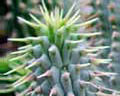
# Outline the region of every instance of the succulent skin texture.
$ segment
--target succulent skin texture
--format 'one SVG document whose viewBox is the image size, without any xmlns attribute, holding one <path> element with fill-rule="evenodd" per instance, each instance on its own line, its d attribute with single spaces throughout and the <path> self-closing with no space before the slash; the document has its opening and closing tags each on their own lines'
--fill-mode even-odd
<svg viewBox="0 0 120 96">
<path fill-rule="evenodd" d="M 18 61 L 25 65 L 21 65 L 25 70 L 29 70 L 29 72 L 23 77 L 17 81 L 13 84 L 12 84 L 15 88 L 27 82 L 31 83 L 29 87 L 24 91 L 20 93 L 20 95 L 25 96 L 39 96 L 37 95 L 44 96 L 101 96 L 101 94 L 105 95 L 109 93 L 113 94 L 117 94 L 120 93 L 116 90 L 109 88 L 105 87 L 101 77 L 111 77 L 117 75 L 117 73 L 107 72 L 102 72 L 102 71 L 98 69 L 98 66 L 102 64 L 107 64 L 112 60 L 110 59 L 103 59 L 99 58 L 96 56 L 92 56 L 89 54 L 96 54 L 99 50 L 107 48 L 110 48 L 107 46 L 100 46 L 92 47 L 88 45 L 89 40 L 88 42 L 87 38 L 95 37 L 101 35 L 101 32 L 87 33 L 79 33 L 78 31 L 80 27 L 89 25 L 90 24 L 98 20 L 98 18 L 93 19 L 80 24 L 76 23 L 80 18 L 79 11 L 78 11 L 72 16 L 71 16 L 73 8 L 75 7 L 75 3 L 69 10 L 68 12 L 64 17 L 63 14 L 63 10 L 58 8 L 56 8 L 54 12 L 49 13 L 44 2 L 45 1 L 42 1 L 43 7 L 39 6 L 44 19 L 44 23 L 42 22 L 31 14 L 30 13 L 31 18 L 36 22 L 34 23 L 26 20 L 20 17 L 17 18 L 21 21 L 25 23 L 36 29 L 36 31 L 37 37 L 15 38 L 10 38 L 9 41 L 21 42 L 26 43 L 27 46 L 24 46 L 17 49 L 19 50 L 10 54 L 17 56 L 9 60 L 12 62 Z M 17 68 L 6 73 L 6 74 L 10 74 L 16 71 L 20 68 L 18 66 Z M 84 57 L 85 59 L 82 58 Z"/>
</svg>

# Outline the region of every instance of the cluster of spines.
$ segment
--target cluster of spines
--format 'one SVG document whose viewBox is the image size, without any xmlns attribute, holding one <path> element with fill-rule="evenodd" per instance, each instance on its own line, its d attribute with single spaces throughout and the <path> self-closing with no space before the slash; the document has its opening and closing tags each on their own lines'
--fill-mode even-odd
<svg viewBox="0 0 120 96">
<path fill-rule="evenodd" d="M 98 29 L 103 32 L 102 34 L 102 38 L 100 38 L 99 43 L 100 44 L 104 45 L 111 46 L 109 50 L 104 51 L 104 56 L 102 53 L 102 57 L 106 58 L 108 57 L 109 59 L 109 57 L 113 59 L 113 61 L 107 66 L 103 66 L 102 69 L 107 70 L 114 72 L 117 72 L 119 74 L 119 45 L 120 45 L 119 42 L 119 27 L 120 23 L 119 18 L 120 20 L 119 15 L 120 14 L 119 9 L 120 8 L 119 5 L 120 1 L 118 0 L 88 0 L 85 1 L 79 0 L 83 2 L 79 4 L 78 3 L 78 7 L 80 4 L 86 9 L 89 10 L 93 9 L 89 15 L 88 13 L 87 17 L 86 14 L 83 12 L 84 15 L 85 14 L 85 16 L 83 15 L 83 18 L 84 16 L 86 20 L 87 19 L 92 18 L 98 16 L 100 18 L 98 23 L 94 26 L 87 27 L 89 28 L 85 30 L 94 29 Z M 120 78 L 119 80 L 119 75 L 116 76 L 112 78 L 111 79 L 111 83 L 109 85 L 113 88 L 117 88 L 119 91 L 120 87 L 119 89 L 119 84 Z M 93 37 L 92 42 L 93 40 L 92 45 L 95 45 L 96 43 L 96 38 L 94 38 Z M 105 79 L 104 81 L 106 81 Z M 96 28 L 95 27 L 96 25 Z"/>
<path fill-rule="evenodd" d="M 98 27 L 103 33 L 104 31 L 103 36 L 104 37 L 103 40 L 102 38 L 103 42 L 102 44 L 111 46 L 110 50 L 104 53 L 106 59 L 106 57 L 111 58 L 112 58 L 113 61 L 109 64 L 110 65 L 106 67 L 113 72 L 117 72 L 118 74 L 118 75 L 112 78 L 111 79 L 112 84 L 111 85 L 112 88 L 116 88 L 118 90 L 120 89 L 119 84 L 120 79 L 119 76 L 119 61 L 120 63 L 119 58 L 119 29 L 120 31 L 119 27 L 120 23 L 119 18 L 120 20 L 119 16 L 120 12 L 119 13 L 119 8 L 120 8 L 118 4 L 120 3 L 120 1 L 118 0 L 105 0 L 107 1 L 101 0 L 96 0 L 96 3 L 94 3 L 94 9 L 95 7 L 97 11 L 95 12 L 100 18 L 100 23 Z"/>
<path fill-rule="evenodd" d="M 118 74 L 119 75 L 115 77 L 110 80 L 113 82 L 113 87 L 117 89 L 118 90 L 120 90 L 119 84 L 120 80 L 119 76 L 120 76 L 119 65 L 120 59 L 119 61 L 120 54 L 119 56 L 120 50 L 119 49 L 120 41 L 119 43 L 120 39 L 119 40 L 120 36 L 120 34 L 119 30 L 120 32 L 119 25 L 120 23 L 119 18 L 120 20 L 119 16 L 120 12 L 119 11 L 120 8 L 118 4 L 119 2 L 120 4 L 119 0 L 114 0 L 116 1 L 111 1 L 111 2 L 108 7 L 112 10 L 112 15 L 110 16 L 111 18 L 110 19 L 112 23 L 113 32 L 112 33 L 112 39 L 111 48 L 111 52 L 109 53 L 109 57 L 113 59 L 113 61 L 110 65 L 110 67 L 113 72 L 117 72 Z"/>
<path fill-rule="evenodd" d="M 17 37 L 35 36 L 37 35 L 33 33 L 33 29 L 29 26 L 22 24 L 21 23 L 17 21 L 17 17 L 20 16 L 27 19 L 31 20 L 30 16 L 27 14 L 30 13 L 37 15 L 35 16 L 41 17 L 41 13 L 40 12 L 36 6 L 39 6 L 37 5 L 41 4 L 41 0 L 28 0 L 30 1 L 24 0 L 18 0 L 20 1 L 12 0 L 4 0 L 3 2 L 5 6 L 2 8 L 1 9 L 6 9 L 4 10 L 3 10 L 3 14 L 1 14 L 0 15 L 1 15 L 0 18 L 1 20 L 0 21 L 2 25 L 1 28 L 3 25 L 4 27 L 5 28 L 0 30 L 5 31 L 4 35 L 5 34 L 6 35 L 7 34 L 14 35 L 10 33 L 18 34 L 17 35 Z M 59 7 L 62 5 L 58 4 L 62 2 L 60 0 L 58 3 L 58 0 L 45 0 L 45 4 L 46 3 L 49 10 L 53 10 L 55 6 L 59 6 Z M 3 24 L 2 24 L 2 20 L 5 23 Z M 26 31 L 26 33 L 24 33 L 22 32 Z M 2 13 L 2 10 L 1 12 Z M 16 32 L 18 33 L 15 33 Z"/>
<path fill-rule="evenodd" d="M 0 93 L 1 95 L 6 93 L 6 94 L 14 91 L 14 89 L 15 88 L 11 87 L 10 83 L 11 84 L 20 78 L 19 77 L 19 76 L 12 74 L 8 76 L 4 75 L 4 77 L 2 74 L 12 69 L 10 68 L 9 64 L 10 66 L 9 60 L 10 56 L 3 56 L 5 57 L 1 57 L 0 60 L 0 69 L 1 67 L 0 72 Z"/>
</svg>

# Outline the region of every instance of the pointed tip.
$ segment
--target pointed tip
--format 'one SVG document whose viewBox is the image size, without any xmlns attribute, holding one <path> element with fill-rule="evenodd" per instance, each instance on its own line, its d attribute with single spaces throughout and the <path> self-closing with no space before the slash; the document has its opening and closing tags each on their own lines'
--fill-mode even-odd
<svg viewBox="0 0 120 96">
<path fill-rule="evenodd" d="M 78 24 L 74 25 L 77 27 L 87 26 L 88 25 L 93 23 L 94 22 L 98 21 L 99 20 L 98 16 L 97 18 L 95 18 L 91 20 Z"/>
<path fill-rule="evenodd" d="M 24 19 L 23 18 L 18 16 L 17 18 L 19 21 L 24 22 Z"/>
<path fill-rule="evenodd" d="M 8 38 L 8 41 L 12 41 L 21 42 L 25 42 L 27 40 L 24 38 Z"/>
<path fill-rule="evenodd" d="M 33 62 L 33 63 L 29 65 L 26 67 L 24 68 L 27 69 L 31 68 L 39 63 L 36 62 Z"/>
<path fill-rule="evenodd" d="M 18 16 L 17 19 L 21 19 L 22 18 Z"/>
<path fill-rule="evenodd" d="M 33 16 L 33 14 L 29 13 L 29 16 Z"/>
<path fill-rule="evenodd" d="M 45 4 L 44 0 L 42 0 L 42 4 L 45 11 L 48 13 L 48 10 Z"/>
<path fill-rule="evenodd" d="M 78 3 L 75 2 L 73 3 L 71 8 L 73 9 L 76 5 Z"/>
<path fill-rule="evenodd" d="M 44 3 L 45 5 L 44 0 L 41 0 L 43 5 Z"/>
<path fill-rule="evenodd" d="M 39 79 L 44 77 L 51 76 L 52 73 L 51 70 L 47 70 L 46 72 L 36 77 Z"/>
<path fill-rule="evenodd" d="M 74 8 L 76 4 L 77 3 L 73 3 L 72 7 L 68 10 L 68 12 L 65 17 L 64 20 L 68 19 L 72 12 L 72 11 Z"/>
</svg>

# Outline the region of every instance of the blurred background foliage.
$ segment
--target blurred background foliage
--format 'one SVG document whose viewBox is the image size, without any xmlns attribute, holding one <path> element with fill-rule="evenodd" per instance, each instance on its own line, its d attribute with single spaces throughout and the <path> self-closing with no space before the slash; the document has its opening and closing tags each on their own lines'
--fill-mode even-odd
<svg viewBox="0 0 120 96">
<path fill-rule="evenodd" d="M 100 17 L 98 22 L 88 26 L 89 27 L 82 27 L 79 32 L 99 31 L 100 31 L 104 34 L 102 36 L 96 39 L 94 38 L 91 39 L 92 42 L 91 45 L 95 45 L 99 44 L 103 45 L 110 46 L 110 49 L 105 50 L 103 55 L 100 56 L 104 56 L 104 59 L 108 57 L 113 59 L 112 64 L 109 64 L 110 71 L 111 70 L 120 73 L 120 64 L 119 66 L 120 60 L 120 5 L 120 0 L 45 0 L 45 2 L 49 11 L 53 11 L 55 7 L 59 7 L 64 9 L 64 15 L 74 2 L 76 2 L 76 10 L 80 9 L 81 18 L 80 22 L 86 21 L 92 19 L 96 17 Z M 7 38 L 12 37 L 21 37 L 19 38 L 30 36 L 36 36 L 35 32 L 33 31 L 36 31 L 29 26 L 18 21 L 17 17 L 19 16 L 24 18 L 28 20 L 32 20 L 31 19 L 29 15 L 30 13 L 42 20 L 41 13 L 39 10 L 39 5 L 41 5 L 41 0 L 0 0 L 0 57 L 1 55 L 0 64 L 0 74 L 1 74 L 8 71 L 14 67 L 10 65 L 8 59 L 9 57 L 5 55 L 7 54 L 11 51 L 17 50 L 15 49 L 20 45 L 13 43 L 7 41 Z M 4 77 L 0 77 L 0 84 L 8 84 L 14 81 L 16 79 L 14 78 L 20 78 L 20 76 L 24 74 L 19 73 L 14 74 L 10 77 L 7 75 Z M 117 81 L 114 81 L 114 78 L 110 79 L 114 82 L 114 87 L 119 90 L 120 84 L 119 86 L 120 80 L 120 76 L 117 77 Z M 7 95 L 9 96 L 13 96 L 14 93 L 10 93 L 13 95 Z M 21 88 L 18 89 L 21 89 L 28 85 L 26 85 Z M 11 78 L 14 79 L 14 80 L 9 79 Z M 13 91 L 12 89 L 11 92 Z"/>
</svg>

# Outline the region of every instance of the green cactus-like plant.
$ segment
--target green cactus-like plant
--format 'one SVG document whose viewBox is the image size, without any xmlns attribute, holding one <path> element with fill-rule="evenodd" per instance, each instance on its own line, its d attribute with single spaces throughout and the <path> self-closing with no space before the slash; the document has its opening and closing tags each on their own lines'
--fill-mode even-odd
<svg viewBox="0 0 120 96">
<path fill-rule="evenodd" d="M 3 96 L 15 96 L 15 88 L 10 85 L 15 82 L 15 81 L 19 79 L 27 73 L 28 73 L 28 70 L 26 70 L 19 68 L 15 73 L 11 74 L 10 75 L 12 68 L 14 71 L 15 66 L 18 66 L 16 64 L 18 63 L 16 62 L 12 62 L 12 65 L 11 62 L 8 60 L 12 57 L 9 55 L 5 56 L 0 58 L 0 95 Z M 25 84 L 16 89 L 20 91 L 21 89 L 26 88 L 28 84 Z M 8 72 L 9 70 L 9 74 Z"/>
<path fill-rule="evenodd" d="M 9 56 L 7 56 L 5 57 L 0 58 L 0 89 L 0 94 L 5 93 L 9 93 L 13 91 L 14 89 L 8 85 L 12 82 L 15 82 L 15 80 L 19 79 L 15 76 L 2 76 L 1 74 L 2 74 L 12 69 L 9 67 L 9 58 L 8 60 Z"/>
<path fill-rule="evenodd" d="M 120 3 L 120 1 L 118 0 L 114 0 L 116 1 L 111 0 L 111 1 L 108 7 L 109 7 L 110 10 L 111 8 L 112 13 L 111 11 L 112 15 L 110 16 L 110 20 L 111 22 L 113 27 L 111 28 L 113 29 L 112 36 L 111 53 L 110 51 L 109 57 L 113 59 L 113 62 L 111 63 L 111 67 L 110 67 L 112 71 L 119 73 L 118 76 L 115 77 L 110 80 L 113 82 L 114 89 L 115 88 L 118 90 L 120 90 L 119 83 L 120 85 L 120 77 L 119 79 L 120 73 L 119 68 L 120 68 L 119 64 L 120 62 L 120 58 L 119 60 L 120 54 L 119 56 L 120 52 L 119 48 L 120 44 L 120 38 L 119 40 L 120 36 L 120 27 L 119 29 L 120 23 L 120 16 L 119 18 L 120 11 L 119 13 L 120 8 L 118 4 Z"/>
<path fill-rule="evenodd" d="M 120 69 L 119 62 L 120 64 L 119 55 L 119 43 L 120 45 L 119 40 L 119 32 L 120 28 L 119 30 L 120 21 L 119 14 L 120 14 L 119 9 L 120 8 L 119 5 L 120 1 L 118 0 L 93 0 L 93 5 L 95 6 L 93 6 L 96 11 L 97 12 L 93 12 L 95 13 L 99 16 L 100 20 L 98 28 L 101 30 L 102 30 L 103 34 L 103 38 L 100 39 L 103 41 L 102 44 L 105 45 L 111 46 L 110 50 L 107 50 L 104 55 L 105 58 L 109 57 L 112 58 L 113 61 L 111 62 L 109 66 L 106 66 L 110 68 L 108 69 L 114 72 L 116 72 L 119 74 L 113 78 L 111 78 L 112 83 L 112 87 L 118 90 L 120 90 L 119 83 L 120 83 L 119 72 L 120 74 L 119 67 Z"/>
<path fill-rule="evenodd" d="M 72 17 L 71 15 L 72 11 L 75 6 L 75 4 L 69 9 L 68 13 L 64 16 L 63 15 L 63 10 L 58 8 L 54 9 L 56 10 L 49 13 L 44 2 L 42 0 L 43 7 L 39 6 L 44 19 L 44 21 L 42 22 L 30 13 L 31 18 L 36 22 L 31 22 L 20 17 L 18 17 L 19 20 L 27 24 L 32 27 L 36 30 L 37 37 L 15 38 L 10 38 L 9 41 L 21 42 L 26 43 L 26 46 L 24 46 L 17 49 L 19 50 L 10 54 L 15 55 L 15 57 L 11 59 L 10 58 L 10 62 L 16 62 L 20 65 L 19 66 L 12 70 L 4 74 L 10 74 L 15 72 L 20 68 L 24 68 L 24 70 L 28 70 L 29 68 L 29 72 L 19 80 L 12 84 L 12 86 L 16 88 L 17 87 L 27 82 L 31 83 L 29 87 L 27 89 L 20 93 L 20 95 L 25 96 L 80 96 L 102 96 L 113 95 L 117 96 L 118 92 L 118 91 L 111 88 L 108 88 L 104 83 L 102 78 L 107 77 L 107 82 L 108 80 L 110 84 L 111 83 L 109 79 L 117 75 L 117 73 L 107 72 L 104 71 L 99 68 L 101 65 L 103 66 L 107 64 L 112 60 L 110 59 L 103 59 L 99 58 L 98 53 L 96 53 L 103 49 L 110 48 L 107 46 L 90 46 L 89 43 L 90 43 L 89 38 L 94 37 L 101 35 L 101 32 L 91 32 L 87 33 L 83 32 L 81 33 L 79 32 L 79 28 L 83 26 L 86 26 L 98 20 L 98 18 L 93 19 L 85 22 L 83 23 L 76 23 L 80 18 L 79 11 L 77 11 Z"/>
<path fill-rule="evenodd" d="M 97 24 L 93 24 L 96 25 L 94 26 L 93 25 L 86 29 L 85 30 L 85 31 L 89 31 L 89 29 L 97 29 L 101 31 L 102 31 L 102 39 L 100 36 L 99 44 L 108 46 L 112 46 L 108 49 L 110 50 L 104 50 L 104 54 L 102 54 L 102 57 L 107 58 L 111 57 L 113 61 L 108 65 L 107 66 L 103 66 L 102 69 L 106 70 L 110 70 L 119 74 L 113 78 L 111 78 L 112 83 L 112 87 L 118 89 L 116 90 L 120 90 L 120 80 L 119 76 L 120 70 L 119 72 L 120 67 L 119 65 L 120 61 L 119 56 L 120 58 L 120 49 L 119 51 L 120 41 L 119 39 L 120 37 L 119 33 L 120 29 L 120 19 L 119 15 L 120 13 L 119 9 L 120 9 L 119 5 L 120 1 L 118 0 L 85 0 L 87 1 L 81 0 L 76 0 L 76 1 L 78 5 L 77 9 L 78 8 L 83 9 L 82 12 L 83 15 L 82 16 L 83 18 L 88 19 L 98 16 L 99 18 L 99 22 Z M 94 39 L 94 38 L 92 39 L 94 44 L 91 45 L 93 45 L 97 44 L 96 43 Z M 105 79 L 104 81 L 106 81 Z M 90 14 L 87 14 L 88 13 Z M 96 26 L 96 28 L 95 27 Z"/>
</svg>

